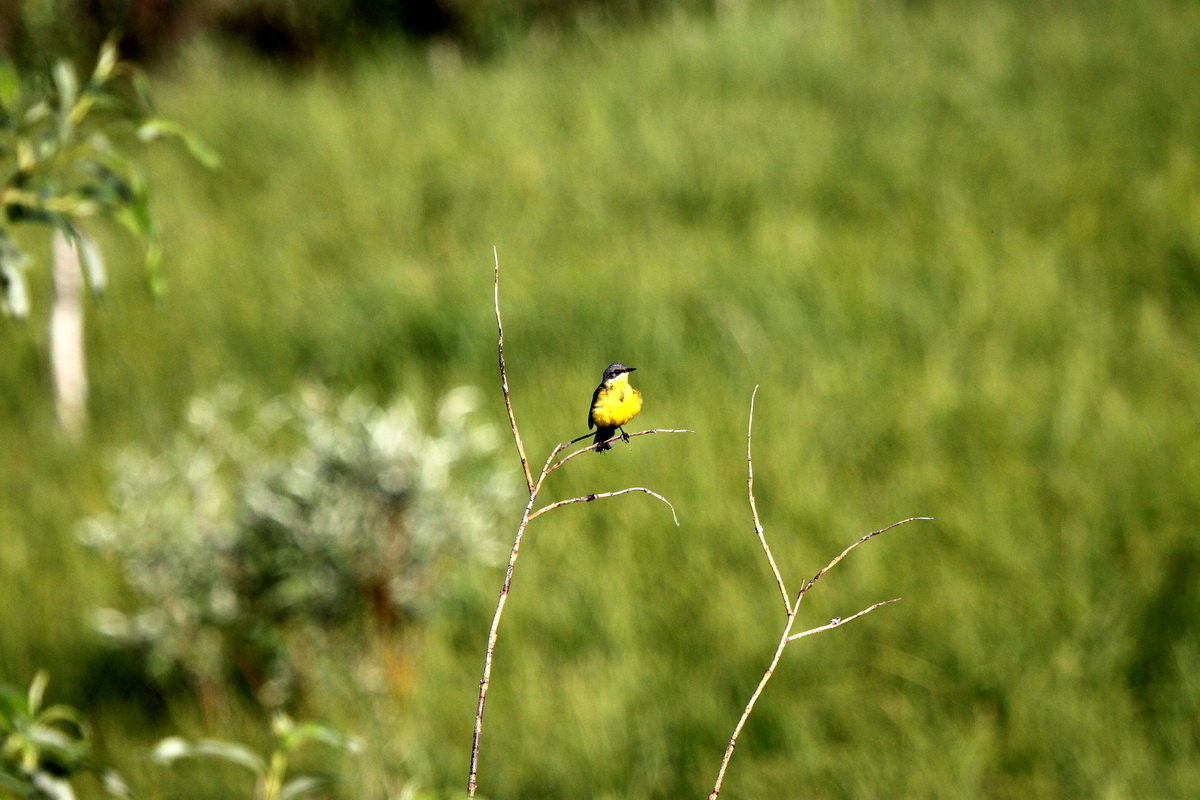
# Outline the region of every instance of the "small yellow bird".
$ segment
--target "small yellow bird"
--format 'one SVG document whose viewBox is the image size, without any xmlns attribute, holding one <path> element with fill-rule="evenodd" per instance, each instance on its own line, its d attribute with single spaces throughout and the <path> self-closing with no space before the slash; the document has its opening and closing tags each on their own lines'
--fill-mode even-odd
<svg viewBox="0 0 1200 800">
<path fill-rule="evenodd" d="M 613 437 L 614 432 L 619 431 L 624 442 L 629 443 L 629 436 L 622 428 L 640 412 L 643 404 L 641 393 L 629 384 L 629 374 L 637 368 L 613 362 L 604 370 L 601 383 L 594 392 L 588 414 L 588 430 L 595 426 L 594 448 L 598 453 L 612 448 L 608 440 Z"/>
</svg>

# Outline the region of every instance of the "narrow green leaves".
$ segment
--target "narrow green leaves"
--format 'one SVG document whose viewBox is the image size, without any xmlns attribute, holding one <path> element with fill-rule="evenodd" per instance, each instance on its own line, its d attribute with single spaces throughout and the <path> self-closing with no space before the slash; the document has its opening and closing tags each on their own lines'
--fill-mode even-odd
<svg viewBox="0 0 1200 800">
<path fill-rule="evenodd" d="M 111 35 L 103 43 L 97 58 L 97 62 L 90 82 L 95 86 L 100 86 L 107 82 L 113 74 L 119 59 L 119 52 L 116 35 Z"/>
<path fill-rule="evenodd" d="M 115 221 L 143 244 L 145 277 L 153 294 L 164 292 L 163 253 L 158 226 L 150 201 L 149 183 L 136 152 L 137 146 L 162 139 L 178 141 L 193 159 L 212 169 L 220 165 L 219 154 L 184 126 L 156 115 L 145 75 L 137 66 L 121 60 L 115 35 L 102 44 L 92 70 L 81 77 L 69 61 L 54 63 L 45 79 L 25 82 L 12 63 L 0 56 L 0 205 L 7 223 L 41 223 L 68 233 L 93 294 L 101 294 L 108 284 L 108 263 L 92 235 L 84 230 L 82 221 L 97 217 Z M 30 313 L 30 294 L 26 283 L 24 255 L 12 240 L 0 233 L 0 311 L 21 319 Z M 41 94 L 24 92 L 22 87 L 41 86 Z"/>
<path fill-rule="evenodd" d="M 277 800 L 289 800 L 328 786 L 329 780 L 306 775 L 294 778 L 286 783 L 277 796 Z"/>
<path fill-rule="evenodd" d="M 33 715 L 37 713 L 41 706 L 45 691 L 49 678 L 48 674 L 44 671 L 39 671 L 31 683 L 27 693 L 27 706 L 26 713 Z"/>
<path fill-rule="evenodd" d="M 355 753 L 361 746 L 357 739 L 345 735 L 333 729 L 314 722 L 294 722 L 288 715 L 280 714 L 273 719 L 273 729 L 287 750 L 291 751 L 309 743 L 320 743 L 336 749 L 344 749 Z"/>
<path fill-rule="evenodd" d="M 57 109 L 59 128 L 59 146 L 63 145 L 72 137 L 74 126 L 74 111 L 76 102 L 78 98 L 78 79 L 71 64 L 65 61 L 57 61 L 52 70 L 52 74 L 57 92 Z"/>
<path fill-rule="evenodd" d="M 70 239 L 76 251 L 88 285 L 91 291 L 97 295 L 101 295 L 107 287 L 107 272 L 103 254 L 92 238 L 76 224 L 69 224 L 67 231 Z"/>
<path fill-rule="evenodd" d="M 265 760 L 248 748 L 238 743 L 209 739 L 202 739 L 192 743 L 180 737 L 169 737 L 158 743 L 152 754 L 154 760 L 168 765 L 185 758 L 213 758 L 245 768 L 256 776 L 262 777 L 266 775 L 268 768 Z"/>
<path fill-rule="evenodd" d="M 272 722 L 277 744 L 267 759 L 240 743 L 208 739 L 190 742 L 180 737 L 170 737 L 161 741 L 154 749 L 152 756 L 157 762 L 169 765 L 185 758 L 211 758 L 244 768 L 256 777 L 256 800 L 290 800 L 326 787 L 330 781 L 324 778 L 308 775 L 289 776 L 289 760 L 298 748 L 310 742 L 322 742 L 340 749 L 356 750 L 358 741 L 315 723 L 295 723 L 285 715 L 277 715 Z"/>
<path fill-rule="evenodd" d="M 221 166 L 221 160 L 220 155 L 199 137 L 180 124 L 169 120 L 158 118 L 150 118 L 142 123 L 138 129 L 138 136 L 142 141 L 147 142 L 166 137 L 173 137 L 178 139 L 195 159 L 212 170 Z"/>
<path fill-rule="evenodd" d="M 80 712 L 69 706 L 58 704 L 43 708 L 48 679 L 46 672 L 38 672 L 25 693 L 0 685 L 0 788 L 19 797 L 75 798 L 70 779 L 73 773 L 90 770 L 90 731 Z M 106 787 L 124 783 L 113 773 L 113 781 L 104 781 Z"/>
</svg>

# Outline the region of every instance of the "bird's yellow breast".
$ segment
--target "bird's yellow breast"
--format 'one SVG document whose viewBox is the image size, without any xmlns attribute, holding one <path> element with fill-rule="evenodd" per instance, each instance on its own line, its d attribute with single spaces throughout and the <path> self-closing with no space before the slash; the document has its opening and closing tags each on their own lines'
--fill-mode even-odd
<svg viewBox="0 0 1200 800">
<path fill-rule="evenodd" d="M 597 427 L 620 427 L 632 420 L 642 409 L 642 397 L 640 392 L 629 385 L 628 375 L 620 375 L 600 390 L 592 407 L 592 418 Z"/>
</svg>

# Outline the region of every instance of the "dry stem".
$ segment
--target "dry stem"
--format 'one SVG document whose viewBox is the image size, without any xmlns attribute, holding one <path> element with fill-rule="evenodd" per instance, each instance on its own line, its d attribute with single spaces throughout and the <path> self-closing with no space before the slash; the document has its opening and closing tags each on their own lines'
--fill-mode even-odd
<svg viewBox="0 0 1200 800">
<path fill-rule="evenodd" d="M 768 545 L 758 512 L 753 491 L 753 470 L 751 450 L 754 405 L 758 387 L 756 385 L 751 400 L 749 429 L 747 437 L 748 487 L 749 503 L 756 532 L 782 595 L 786 617 L 784 626 L 772 658 L 736 724 L 721 761 L 714 786 L 708 800 L 717 800 L 732 756 L 739 737 L 755 705 L 775 671 L 788 644 L 801 638 L 833 629 L 869 613 L 882 606 L 897 602 L 900 598 L 878 602 L 846 618 L 835 618 L 827 624 L 793 634 L 792 631 L 802 599 L 815 583 L 856 548 L 878 535 L 907 522 L 931 519 L 927 517 L 909 518 L 868 533 L 850 545 L 801 586 L 794 600 L 789 602 L 785 584 Z"/>
<path fill-rule="evenodd" d="M 549 467 L 548 472 L 553 472 L 570 460 L 584 453 L 596 451 L 594 443 L 574 451 L 560 461 Z M 694 431 L 685 429 L 653 429 L 628 434 L 629 438 L 658 433 L 694 433 Z M 558 446 L 552 455 L 556 455 L 566 449 L 572 443 L 563 443 Z M 603 443 L 611 443 L 621 439 L 619 433 Z"/>
<path fill-rule="evenodd" d="M 785 584 L 765 537 L 765 532 L 761 524 L 753 491 L 753 467 L 751 446 L 752 442 L 753 418 L 756 395 L 759 388 L 757 384 L 752 393 L 749 417 L 747 440 L 747 455 L 748 471 L 747 486 L 749 501 L 754 527 L 780 591 L 784 608 L 786 614 L 791 614 L 792 610 Z"/>
<path fill-rule="evenodd" d="M 675 525 L 679 525 L 678 519 L 672 504 L 659 494 L 649 489 L 642 487 L 632 487 L 621 490 L 591 494 L 554 502 L 535 511 L 528 516 L 530 521 L 544 513 L 566 505 L 582 502 L 587 502 L 634 492 L 642 492 L 652 496 L 666 504 L 671 511 Z"/>
<path fill-rule="evenodd" d="M 534 483 L 530 470 L 522 439 L 520 435 L 512 405 L 507 376 L 503 347 L 504 338 L 499 305 L 499 271 L 498 248 L 493 246 L 495 268 L 494 277 L 494 306 L 498 332 L 498 359 L 502 388 L 512 433 L 516 444 L 525 478 L 528 491 L 532 494 L 534 490 Z"/>
</svg>

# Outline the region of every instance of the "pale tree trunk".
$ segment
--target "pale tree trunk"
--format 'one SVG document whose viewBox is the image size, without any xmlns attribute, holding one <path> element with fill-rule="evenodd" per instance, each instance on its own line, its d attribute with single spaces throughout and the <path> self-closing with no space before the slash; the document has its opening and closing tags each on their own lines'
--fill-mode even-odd
<svg viewBox="0 0 1200 800">
<path fill-rule="evenodd" d="M 50 318 L 50 352 L 58 420 L 61 428 L 70 439 L 77 440 L 84 436 L 87 420 L 87 395 L 88 389 L 85 363 L 84 336 L 83 276 L 77 250 L 66 234 L 57 228 L 52 233 L 53 285 L 54 295 Z"/>
</svg>

